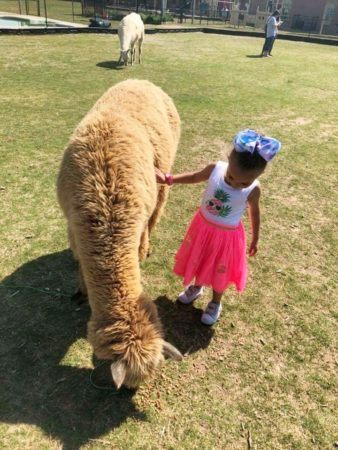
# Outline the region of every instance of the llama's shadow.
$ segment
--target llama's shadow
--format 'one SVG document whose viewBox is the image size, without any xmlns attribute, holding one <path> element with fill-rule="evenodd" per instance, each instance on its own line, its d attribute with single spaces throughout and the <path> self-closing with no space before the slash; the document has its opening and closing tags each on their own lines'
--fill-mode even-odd
<svg viewBox="0 0 338 450">
<path fill-rule="evenodd" d="M 146 416 L 136 408 L 133 399 L 134 392 L 123 388 L 118 392 L 113 389 L 109 379 L 109 365 L 105 364 L 93 373 L 88 364 L 91 360 L 92 352 L 86 340 L 86 326 L 90 311 L 87 305 L 80 307 L 70 301 L 71 295 L 77 288 L 77 268 L 69 250 L 38 258 L 23 265 L 0 283 L 1 312 L 0 325 L 2 337 L 0 344 L 1 371 L 0 376 L 0 421 L 7 423 L 26 423 L 40 427 L 47 435 L 59 441 L 64 449 L 76 449 L 117 427 L 129 417 L 139 420 L 147 420 Z M 165 297 L 158 297 L 156 301 L 167 340 L 175 345 L 183 353 L 191 353 L 208 345 L 213 331 L 199 324 L 201 311 L 193 307 L 179 306 Z M 96 390 L 93 385 L 105 386 L 104 390 Z M 79 345 L 82 349 L 80 361 L 77 353 Z M 78 340 L 82 340 L 80 344 L 73 346 Z"/>
<path fill-rule="evenodd" d="M 96 66 L 102 68 L 114 70 L 120 70 L 125 68 L 125 66 L 117 61 L 103 61 L 98 63 L 97 62 Z"/>
<path fill-rule="evenodd" d="M 90 383 L 91 369 L 80 367 L 88 363 L 73 363 L 72 344 L 82 338 L 84 349 L 88 345 L 85 339 L 86 325 L 89 315 L 89 307 L 78 308 L 69 299 L 76 286 L 76 268 L 69 250 L 41 257 L 25 264 L 4 280 L 0 287 L 1 310 L 0 323 L 1 334 L 0 351 L 1 362 L 0 383 L 0 421 L 7 423 L 25 423 L 35 425 L 43 429 L 45 433 L 61 442 L 64 449 L 76 449 L 93 439 L 98 438 L 119 425 L 129 417 L 133 417 L 137 420 L 146 420 L 145 415 L 136 409 L 133 401 L 134 392 L 122 388 L 118 393 L 114 390 L 97 390 Z M 91 350 L 89 346 L 87 355 L 90 362 Z"/>
</svg>

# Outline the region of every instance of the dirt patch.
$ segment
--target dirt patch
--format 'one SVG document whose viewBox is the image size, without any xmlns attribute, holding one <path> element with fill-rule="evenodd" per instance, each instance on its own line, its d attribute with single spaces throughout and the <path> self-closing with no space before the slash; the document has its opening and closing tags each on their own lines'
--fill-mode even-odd
<svg viewBox="0 0 338 450">
<path fill-rule="evenodd" d="M 305 126 L 310 124 L 314 121 L 312 119 L 301 117 L 299 117 L 291 121 L 290 122 L 297 126 Z"/>
<path fill-rule="evenodd" d="M 327 139 L 331 137 L 338 137 L 338 126 L 330 124 L 320 124 L 319 134 L 321 138 L 326 139 Z"/>
</svg>

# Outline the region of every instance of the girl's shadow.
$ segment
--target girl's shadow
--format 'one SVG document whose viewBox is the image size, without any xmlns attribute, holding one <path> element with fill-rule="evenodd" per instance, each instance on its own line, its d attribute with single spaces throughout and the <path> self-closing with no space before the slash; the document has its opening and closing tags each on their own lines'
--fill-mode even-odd
<svg viewBox="0 0 338 450">
<path fill-rule="evenodd" d="M 173 344 L 180 350 L 182 354 L 187 355 L 208 347 L 211 339 L 214 333 L 214 329 L 204 325 L 200 321 L 203 310 L 192 305 L 183 305 L 178 302 L 174 303 L 165 296 L 160 296 L 155 300 L 163 326 L 166 340 Z"/>
</svg>

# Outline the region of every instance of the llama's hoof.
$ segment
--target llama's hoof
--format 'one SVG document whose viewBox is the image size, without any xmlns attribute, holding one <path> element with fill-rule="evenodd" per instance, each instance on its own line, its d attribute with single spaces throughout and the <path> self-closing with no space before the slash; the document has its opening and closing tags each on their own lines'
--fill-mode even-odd
<svg viewBox="0 0 338 450">
<path fill-rule="evenodd" d="M 73 302 L 74 302 L 79 305 L 83 304 L 88 302 L 88 299 L 86 295 L 82 293 L 83 292 L 79 289 L 76 293 L 72 295 L 71 300 Z"/>
</svg>

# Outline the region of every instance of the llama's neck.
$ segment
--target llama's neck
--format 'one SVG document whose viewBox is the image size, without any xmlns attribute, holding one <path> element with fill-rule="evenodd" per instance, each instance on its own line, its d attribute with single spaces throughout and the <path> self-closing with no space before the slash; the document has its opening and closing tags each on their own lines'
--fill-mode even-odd
<svg viewBox="0 0 338 450">
<path fill-rule="evenodd" d="M 131 35 L 129 30 L 125 27 L 123 32 L 120 37 L 120 50 L 122 51 L 126 51 L 130 49 L 131 41 Z"/>
<path fill-rule="evenodd" d="M 92 258 L 90 264 L 84 270 L 84 276 L 87 287 L 89 300 L 93 316 L 116 315 L 123 311 L 126 301 L 131 307 L 131 303 L 136 302 L 142 292 L 141 279 L 138 256 L 138 249 L 127 248 L 125 245 L 116 248 L 112 247 L 111 251 L 101 254 L 97 257 Z"/>
</svg>

